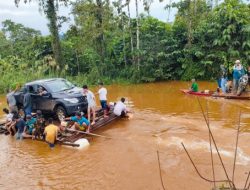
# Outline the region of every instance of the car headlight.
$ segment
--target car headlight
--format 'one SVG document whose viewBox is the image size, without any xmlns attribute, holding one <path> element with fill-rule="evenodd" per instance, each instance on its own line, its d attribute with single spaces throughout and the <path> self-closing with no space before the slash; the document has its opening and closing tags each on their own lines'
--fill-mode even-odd
<svg viewBox="0 0 250 190">
<path fill-rule="evenodd" d="M 78 103 L 80 101 L 76 98 L 64 98 L 65 101 L 72 103 Z"/>
</svg>

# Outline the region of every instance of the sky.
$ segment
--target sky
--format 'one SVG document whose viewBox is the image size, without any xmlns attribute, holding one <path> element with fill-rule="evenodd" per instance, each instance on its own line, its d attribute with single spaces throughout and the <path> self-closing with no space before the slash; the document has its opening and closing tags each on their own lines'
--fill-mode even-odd
<svg viewBox="0 0 250 190">
<path fill-rule="evenodd" d="M 38 5 L 36 1 L 34 1 L 30 3 L 24 4 L 25 3 L 20 3 L 18 7 L 15 6 L 14 1 L 15 0 L 0 0 L 0 23 L 7 19 L 11 19 L 13 21 L 17 23 L 20 23 L 27 27 L 30 27 L 41 31 L 43 35 L 48 35 L 49 33 L 47 25 L 47 20 L 44 14 L 40 12 L 39 11 Z M 155 0 L 151 5 L 150 10 L 150 15 L 159 19 L 163 21 L 167 21 L 168 13 L 164 8 L 167 2 L 166 0 L 162 3 L 159 2 L 159 0 Z M 69 7 L 60 6 L 58 15 L 62 16 L 66 16 L 71 18 L 71 22 L 63 24 L 61 31 L 62 33 L 66 31 L 71 23 L 73 23 L 73 18 L 70 14 L 71 9 L 70 5 Z M 131 0 L 130 6 L 131 12 L 131 17 L 135 17 L 135 0 Z M 139 12 L 141 13 L 143 12 L 143 8 L 142 1 L 138 0 L 139 4 Z M 174 20 L 174 15 L 176 11 L 172 10 L 170 14 L 170 22 Z M 1 23 L 0 25 L 0 29 L 2 27 Z M 127 8 L 124 8 L 125 12 Z"/>
</svg>

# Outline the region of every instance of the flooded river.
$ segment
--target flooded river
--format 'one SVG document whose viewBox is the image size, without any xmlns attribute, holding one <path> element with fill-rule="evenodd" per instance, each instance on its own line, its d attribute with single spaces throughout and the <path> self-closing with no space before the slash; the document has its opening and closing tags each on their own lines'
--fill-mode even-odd
<svg viewBox="0 0 250 190">
<path fill-rule="evenodd" d="M 85 150 L 77 150 L 72 148 L 57 146 L 54 150 L 50 150 L 46 144 L 30 140 L 18 141 L 11 137 L 3 135 L 0 136 L 0 189 L 66 189 L 113 190 L 162 190 L 157 159 L 157 149 L 160 155 L 163 182 L 167 190 L 210 190 L 214 185 L 202 180 L 196 173 L 182 147 L 181 142 L 185 144 L 198 168 L 201 174 L 206 177 L 212 179 L 211 161 L 210 157 L 208 131 L 198 103 L 196 97 L 182 94 L 178 89 L 187 87 L 190 83 L 182 82 L 166 82 L 162 83 L 131 85 L 126 86 L 118 85 L 108 86 L 109 100 L 115 100 L 119 97 L 124 96 L 128 99 L 128 104 L 134 112 L 134 117 L 130 120 L 118 120 L 95 133 L 115 137 L 112 139 L 94 138 L 89 148 Z M 235 176 L 235 183 L 242 189 L 250 167 L 250 150 L 249 146 L 250 138 L 250 102 L 246 101 L 215 99 L 202 97 L 201 101 L 203 106 L 208 105 L 211 128 L 219 148 L 230 178 L 232 173 L 236 131 L 238 123 L 239 112 L 241 109 L 241 129 Z M 215 176 L 216 180 L 226 179 L 218 158 L 214 152 L 215 160 Z M 200 89 L 216 89 L 216 83 L 200 82 Z M 4 105 L 5 98 L 1 98 L 1 109 Z"/>
</svg>

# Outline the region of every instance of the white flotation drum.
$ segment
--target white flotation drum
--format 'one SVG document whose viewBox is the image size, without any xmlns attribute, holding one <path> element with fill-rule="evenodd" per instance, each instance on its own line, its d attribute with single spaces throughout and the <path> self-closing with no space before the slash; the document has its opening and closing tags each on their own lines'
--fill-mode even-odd
<svg viewBox="0 0 250 190">
<path fill-rule="evenodd" d="M 79 147 L 75 147 L 78 149 L 83 149 L 89 147 L 89 145 L 90 145 L 88 140 L 84 138 L 80 138 L 82 139 L 79 139 L 73 143 L 75 144 L 79 144 Z"/>
<path fill-rule="evenodd" d="M 87 139 L 83 138 L 79 139 L 73 143 L 78 145 L 80 146 L 70 146 L 62 145 L 65 147 L 75 149 L 84 149 L 88 148 L 89 144 L 90 145 Z"/>
</svg>

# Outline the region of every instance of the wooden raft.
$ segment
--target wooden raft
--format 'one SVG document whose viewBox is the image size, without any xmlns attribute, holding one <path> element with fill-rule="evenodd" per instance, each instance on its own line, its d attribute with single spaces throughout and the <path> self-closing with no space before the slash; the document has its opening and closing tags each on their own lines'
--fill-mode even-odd
<svg viewBox="0 0 250 190">
<path fill-rule="evenodd" d="M 92 126 L 91 127 L 90 132 L 93 132 L 100 128 L 101 128 L 107 125 L 113 121 L 119 119 L 120 117 L 112 113 L 113 112 L 113 108 L 108 115 L 110 117 L 105 118 L 104 116 L 103 118 L 103 114 L 99 116 L 96 120 L 95 124 Z M 89 136 L 88 135 L 75 132 L 69 132 L 69 131 L 64 134 L 61 135 L 58 139 L 58 141 L 63 142 L 68 142 L 72 143 L 78 140 L 79 139 L 83 138 L 87 136 Z"/>
<path fill-rule="evenodd" d="M 111 107 L 109 113 L 108 112 L 108 117 L 104 117 L 104 114 L 102 109 L 98 109 L 96 112 L 96 120 L 94 125 L 92 126 L 91 127 L 90 132 L 93 132 L 107 125 L 115 120 L 122 118 L 113 114 L 113 107 Z M 57 139 L 56 143 L 62 145 L 66 145 L 75 147 L 80 145 L 78 145 L 73 143 L 79 139 L 88 137 L 89 135 L 76 132 L 68 131 L 66 129 L 66 131 L 59 134 Z M 3 128 L 4 123 L 0 124 L 0 134 L 3 134 L 7 132 L 7 130 Z M 40 139 L 33 139 L 35 140 L 44 142 L 44 140 Z"/>
</svg>

